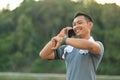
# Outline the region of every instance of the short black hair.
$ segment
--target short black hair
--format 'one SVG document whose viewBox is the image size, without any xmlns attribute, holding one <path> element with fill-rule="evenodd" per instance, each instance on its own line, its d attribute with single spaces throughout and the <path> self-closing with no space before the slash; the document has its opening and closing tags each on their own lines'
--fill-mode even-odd
<svg viewBox="0 0 120 80">
<path fill-rule="evenodd" d="M 74 17 L 75 18 L 79 16 L 84 16 L 85 17 L 87 21 L 93 22 L 92 18 L 90 18 L 92 17 L 86 14 L 81 12 L 77 12 Z"/>
</svg>

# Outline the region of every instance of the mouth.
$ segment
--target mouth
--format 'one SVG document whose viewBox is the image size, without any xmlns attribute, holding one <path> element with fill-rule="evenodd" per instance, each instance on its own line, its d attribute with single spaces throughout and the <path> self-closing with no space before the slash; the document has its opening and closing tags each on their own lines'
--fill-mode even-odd
<svg viewBox="0 0 120 80">
<path fill-rule="evenodd" d="M 80 30 L 76 30 L 75 32 L 77 36 L 78 35 L 80 34 Z"/>
<path fill-rule="evenodd" d="M 81 32 L 82 30 L 82 28 L 79 28 L 81 29 L 74 31 L 77 33 Z"/>
<path fill-rule="evenodd" d="M 77 34 L 82 31 L 82 27 L 80 26 L 76 26 L 78 27 L 74 28 L 74 32 Z"/>
<path fill-rule="evenodd" d="M 79 33 L 79 30 L 74 31 L 77 33 Z"/>
</svg>

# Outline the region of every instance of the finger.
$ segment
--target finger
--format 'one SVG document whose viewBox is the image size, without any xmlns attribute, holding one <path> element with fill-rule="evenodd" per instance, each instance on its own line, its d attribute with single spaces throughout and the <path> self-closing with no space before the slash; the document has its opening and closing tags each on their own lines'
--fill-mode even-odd
<svg viewBox="0 0 120 80">
<path fill-rule="evenodd" d="M 56 45 L 57 46 L 50 48 L 54 50 L 59 48 L 60 47 L 60 43 L 58 41 Z"/>
<path fill-rule="evenodd" d="M 56 39 L 55 41 L 54 36 L 51 40 L 51 42 L 52 48 L 56 46 Z"/>
<path fill-rule="evenodd" d="M 55 49 L 59 48 L 60 44 L 59 42 L 58 42 L 55 47 Z"/>
<path fill-rule="evenodd" d="M 68 31 L 69 30 L 73 28 L 72 27 L 66 27 Z"/>
<path fill-rule="evenodd" d="M 56 40 L 52 39 L 52 47 L 55 47 L 56 45 Z"/>
</svg>

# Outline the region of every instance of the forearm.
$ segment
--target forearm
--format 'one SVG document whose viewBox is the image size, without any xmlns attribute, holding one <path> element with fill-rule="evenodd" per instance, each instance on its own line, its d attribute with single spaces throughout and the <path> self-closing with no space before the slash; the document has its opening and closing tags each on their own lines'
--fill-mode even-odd
<svg viewBox="0 0 120 80">
<path fill-rule="evenodd" d="M 40 52 L 39 54 L 41 58 L 46 59 L 54 59 L 54 50 L 50 48 L 52 48 L 52 41 L 49 41 L 46 45 Z"/>
<path fill-rule="evenodd" d="M 66 44 L 70 45 L 76 48 L 82 49 L 86 49 L 89 50 L 90 48 L 91 42 L 87 40 L 83 39 L 70 38 L 67 38 L 66 40 Z"/>
<path fill-rule="evenodd" d="M 91 51 L 92 53 L 96 53 L 95 54 L 100 52 L 100 48 L 98 44 L 96 42 L 92 42 L 84 39 L 80 39 L 72 38 L 67 38 L 66 40 L 66 44 L 69 45 L 70 45 L 74 47 L 79 49 L 83 49 Z"/>
</svg>

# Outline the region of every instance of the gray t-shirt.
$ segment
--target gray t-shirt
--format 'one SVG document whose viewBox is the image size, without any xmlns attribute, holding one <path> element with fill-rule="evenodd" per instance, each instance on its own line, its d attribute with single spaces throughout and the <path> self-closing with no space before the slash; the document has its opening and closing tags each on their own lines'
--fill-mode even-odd
<svg viewBox="0 0 120 80">
<path fill-rule="evenodd" d="M 101 50 L 100 54 L 96 54 L 96 55 L 91 53 L 87 50 L 78 49 L 73 47 L 69 45 L 64 45 L 60 47 L 60 48 L 55 51 L 55 59 L 64 59 L 66 63 L 66 77 L 67 75 L 66 79 L 69 80 L 96 80 L 96 71 L 101 60 L 103 56 L 104 50 L 103 44 L 101 42 L 97 41 L 95 42 L 99 43 Z"/>
</svg>

